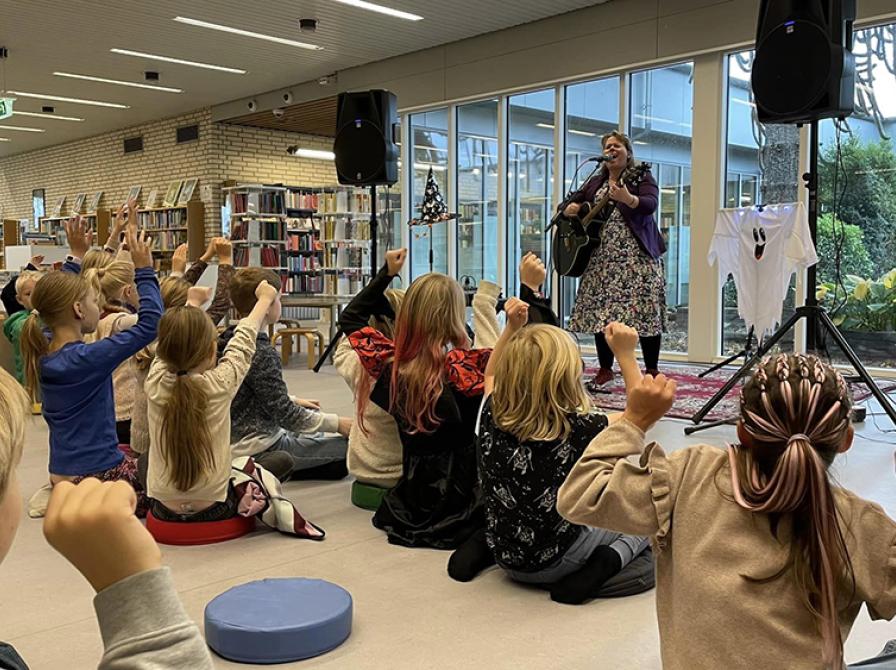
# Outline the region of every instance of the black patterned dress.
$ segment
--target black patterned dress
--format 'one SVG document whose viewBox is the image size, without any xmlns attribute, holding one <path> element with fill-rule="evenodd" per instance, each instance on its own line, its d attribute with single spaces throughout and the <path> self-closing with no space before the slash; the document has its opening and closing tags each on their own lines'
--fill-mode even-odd
<svg viewBox="0 0 896 670">
<path fill-rule="evenodd" d="M 584 333 L 600 333 L 611 322 L 618 321 L 636 329 L 641 336 L 654 336 L 665 332 L 667 323 L 664 270 L 662 260 L 653 258 L 643 250 L 619 210 L 614 208 L 610 218 L 601 229 L 599 246 L 594 250 L 581 280 L 569 324 L 569 331 Z M 602 198 L 609 187 L 607 183 L 596 192 L 595 202 Z"/>
</svg>

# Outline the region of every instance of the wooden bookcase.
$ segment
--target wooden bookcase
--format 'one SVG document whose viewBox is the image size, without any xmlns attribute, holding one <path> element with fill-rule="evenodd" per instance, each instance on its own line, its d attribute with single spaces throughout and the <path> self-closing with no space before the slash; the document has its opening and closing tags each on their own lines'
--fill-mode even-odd
<svg viewBox="0 0 896 670">
<path fill-rule="evenodd" d="M 188 257 L 190 261 L 195 261 L 204 253 L 206 246 L 205 234 L 204 205 L 201 201 L 195 200 L 181 206 L 146 208 L 138 209 L 138 226 L 145 229 L 154 242 L 153 254 L 157 271 L 164 275 L 171 271 L 171 256 L 178 246 L 184 243 L 188 244 Z"/>
<path fill-rule="evenodd" d="M 14 219 L 4 219 L 2 222 L 2 234 L 0 234 L 0 269 L 7 269 L 6 248 L 19 245 L 19 221 Z"/>
<path fill-rule="evenodd" d="M 64 230 L 64 222 L 69 219 L 72 215 L 64 216 L 43 217 L 39 219 L 39 229 L 32 239 L 48 244 L 54 244 L 58 246 L 68 246 Z M 90 221 L 94 235 L 94 246 L 102 246 L 108 238 L 111 225 L 111 212 L 107 209 L 101 209 L 94 212 L 81 215 L 83 219 Z"/>
</svg>

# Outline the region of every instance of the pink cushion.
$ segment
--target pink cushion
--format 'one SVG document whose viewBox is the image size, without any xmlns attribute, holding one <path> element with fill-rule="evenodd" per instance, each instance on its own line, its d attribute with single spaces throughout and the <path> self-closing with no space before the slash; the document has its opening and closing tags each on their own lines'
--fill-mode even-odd
<svg viewBox="0 0 896 670">
<path fill-rule="evenodd" d="M 175 522 L 159 520 L 150 511 L 146 518 L 146 527 L 157 542 L 169 545 L 198 545 L 215 543 L 237 538 L 253 531 L 255 527 L 255 517 L 244 517 L 238 515 L 230 519 L 210 522 Z"/>
</svg>

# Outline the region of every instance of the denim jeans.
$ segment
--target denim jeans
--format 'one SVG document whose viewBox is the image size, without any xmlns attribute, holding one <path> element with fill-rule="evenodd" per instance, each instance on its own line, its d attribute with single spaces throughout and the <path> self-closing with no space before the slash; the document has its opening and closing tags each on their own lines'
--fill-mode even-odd
<svg viewBox="0 0 896 670">
<path fill-rule="evenodd" d="M 347 438 L 335 433 L 298 434 L 287 432 L 266 451 L 286 451 L 295 459 L 294 471 L 301 470 L 345 460 L 347 451 Z"/>
</svg>

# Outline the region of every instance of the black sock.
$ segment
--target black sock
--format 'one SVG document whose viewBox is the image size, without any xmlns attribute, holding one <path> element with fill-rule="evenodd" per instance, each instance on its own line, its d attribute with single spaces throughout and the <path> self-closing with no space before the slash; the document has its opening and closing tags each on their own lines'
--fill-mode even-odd
<svg viewBox="0 0 896 670">
<path fill-rule="evenodd" d="M 341 480 L 347 476 L 348 472 L 345 460 L 338 460 L 318 466 L 297 470 L 292 473 L 291 480 Z"/>
<path fill-rule="evenodd" d="M 661 346 L 662 334 L 651 336 L 643 336 L 639 338 L 645 367 L 648 370 L 657 370 Z"/>
<path fill-rule="evenodd" d="M 448 563 L 448 573 L 451 578 L 463 582 L 472 581 L 481 571 L 495 563 L 494 557 L 486 542 L 484 529 L 480 529 L 475 532 L 459 547 L 452 553 Z"/>
<path fill-rule="evenodd" d="M 622 566 L 621 556 L 608 545 L 603 545 L 596 548 L 584 566 L 577 571 L 566 576 L 551 586 L 550 594 L 553 601 L 565 604 L 580 604 L 589 599 L 597 597 L 605 582 L 620 571 Z"/>
<path fill-rule="evenodd" d="M 614 356 L 612 351 L 607 342 L 603 333 L 595 333 L 595 338 L 600 368 L 613 369 Z"/>
</svg>

